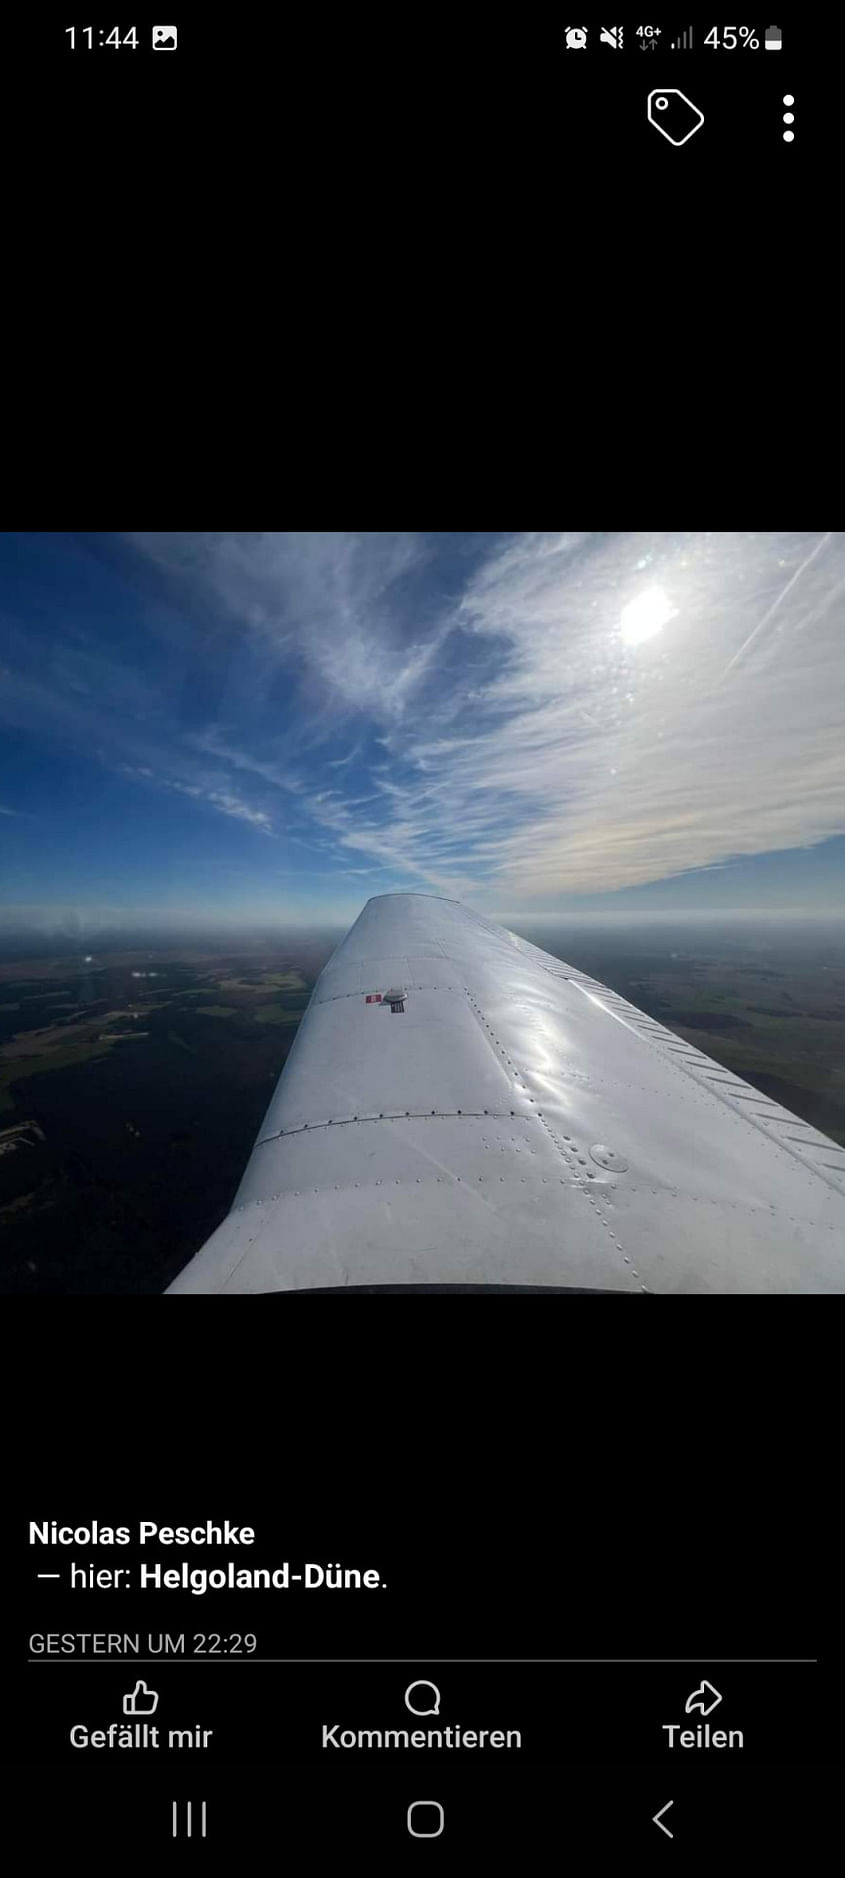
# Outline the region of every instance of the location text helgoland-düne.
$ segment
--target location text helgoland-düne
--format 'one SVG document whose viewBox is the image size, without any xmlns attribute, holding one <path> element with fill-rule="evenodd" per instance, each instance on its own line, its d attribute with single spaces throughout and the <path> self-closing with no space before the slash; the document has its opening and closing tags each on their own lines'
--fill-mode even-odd
<svg viewBox="0 0 845 1878">
<path fill-rule="evenodd" d="M 196 1596 L 219 1590 L 284 1590 L 300 1586 L 304 1589 L 372 1590 L 386 1587 L 377 1568 L 362 1569 L 334 1564 L 326 1565 L 310 1562 L 295 1571 L 288 1562 L 274 1568 L 236 1566 L 233 1561 L 220 1568 L 193 1567 L 185 1559 L 179 1566 L 165 1567 L 160 1563 L 140 1564 L 138 1581 L 140 1590 L 187 1590 Z M 131 1575 L 127 1570 L 108 1571 L 102 1568 L 72 1563 L 70 1567 L 71 1589 L 130 1589 Z"/>
</svg>

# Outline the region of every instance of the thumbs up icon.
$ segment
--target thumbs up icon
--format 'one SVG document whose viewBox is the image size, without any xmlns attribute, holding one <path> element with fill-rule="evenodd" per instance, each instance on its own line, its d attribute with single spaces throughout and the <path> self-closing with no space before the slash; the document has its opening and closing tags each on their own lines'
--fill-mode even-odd
<svg viewBox="0 0 845 1878">
<path fill-rule="evenodd" d="M 133 1691 L 124 1695 L 123 1700 L 123 1713 L 129 1715 L 149 1715 L 154 1713 L 157 1707 L 159 1697 L 157 1692 L 149 1690 L 145 1682 L 139 1679 Z"/>
</svg>

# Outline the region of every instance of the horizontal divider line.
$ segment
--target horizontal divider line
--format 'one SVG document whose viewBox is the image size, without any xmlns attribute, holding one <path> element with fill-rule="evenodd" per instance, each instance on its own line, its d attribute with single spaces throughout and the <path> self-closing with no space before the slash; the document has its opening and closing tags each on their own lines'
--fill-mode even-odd
<svg viewBox="0 0 845 1878">
<path fill-rule="evenodd" d="M 28 1663 L 70 1661 L 85 1662 L 122 1660 L 128 1662 L 151 1664 L 170 1662 L 242 1661 L 266 1664 L 333 1665 L 479 1665 L 553 1666 L 558 1665 L 610 1665 L 614 1666 L 708 1664 L 733 1665 L 817 1665 L 819 1658 L 772 1658 L 726 1659 L 703 1656 L 684 1658 L 468 1658 L 289 1658 L 259 1658 L 251 1654 L 226 1655 L 216 1652 L 182 1656 L 167 1654 L 143 1659 L 130 1653 L 76 1655 L 72 1652 L 59 1655 L 44 1655 L 27 1658 Z"/>
</svg>

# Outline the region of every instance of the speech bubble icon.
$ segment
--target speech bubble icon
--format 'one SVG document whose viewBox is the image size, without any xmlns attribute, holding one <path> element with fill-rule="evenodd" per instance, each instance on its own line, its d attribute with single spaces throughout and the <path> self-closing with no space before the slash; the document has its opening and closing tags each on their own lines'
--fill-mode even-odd
<svg viewBox="0 0 845 1878">
<path fill-rule="evenodd" d="M 405 1691 L 405 1706 L 416 1715 L 440 1714 L 440 1691 L 431 1681 L 414 1681 Z"/>
</svg>

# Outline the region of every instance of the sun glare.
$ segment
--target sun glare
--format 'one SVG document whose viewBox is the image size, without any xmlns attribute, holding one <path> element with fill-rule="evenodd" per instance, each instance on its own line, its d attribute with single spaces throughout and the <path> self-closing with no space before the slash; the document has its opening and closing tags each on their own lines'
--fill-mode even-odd
<svg viewBox="0 0 845 1878">
<path fill-rule="evenodd" d="M 640 594 L 623 609 L 620 619 L 620 630 L 623 641 L 628 645 L 638 645 L 654 637 L 676 613 L 662 588 L 652 586 Z"/>
</svg>

